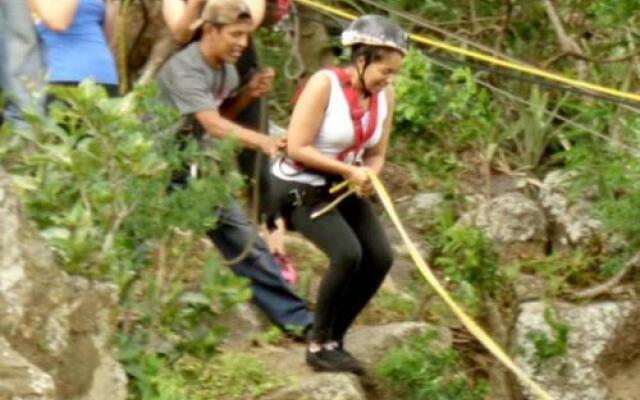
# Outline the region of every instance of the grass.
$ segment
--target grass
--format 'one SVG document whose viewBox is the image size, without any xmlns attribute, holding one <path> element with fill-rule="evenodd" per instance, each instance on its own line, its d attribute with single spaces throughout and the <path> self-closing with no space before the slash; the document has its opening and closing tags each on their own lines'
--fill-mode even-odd
<svg viewBox="0 0 640 400">
<path fill-rule="evenodd" d="M 207 361 L 193 358 L 184 358 L 180 360 L 169 369 L 163 371 L 155 378 L 159 388 L 159 400 L 249 400 L 256 399 L 268 392 L 283 386 L 287 383 L 281 376 L 276 376 L 258 359 L 248 354 L 224 354 Z"/>
</svg>

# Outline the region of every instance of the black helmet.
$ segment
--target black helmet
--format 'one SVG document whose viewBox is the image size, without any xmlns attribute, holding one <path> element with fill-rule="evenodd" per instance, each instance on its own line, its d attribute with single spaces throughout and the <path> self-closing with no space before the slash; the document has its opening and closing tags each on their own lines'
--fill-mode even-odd
<svg viewBox="0 0 640 400">
<path fill-rule="evenodd" d="M 387 47 L 395 49 L 406 55 L 407 51 L 407 35 L 396 23 L 385 17 L 377 15 L 364 15 L 355 20 L 342 32 L 341 39 L 342 45 L 347 46 L 358 44 Z"/>
</svg>

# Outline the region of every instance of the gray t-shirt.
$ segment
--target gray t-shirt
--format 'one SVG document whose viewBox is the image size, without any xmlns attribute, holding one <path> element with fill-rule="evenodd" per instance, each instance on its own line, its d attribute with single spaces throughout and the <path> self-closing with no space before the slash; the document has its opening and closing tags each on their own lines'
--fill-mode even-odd
<svg viewBox="0 0 640 400">
<path fill-rule="evenodd" d="M 160 91 L 161 99 L 171 106 L 175 108 L 184 116 L 193 121 L 193 115 L 199 112 L 218 109 L 224 100 L 234 95 L 239 86 L 239 77 L 236 68 L 233 64 L 225 64 L 223 68 L 215 69 L 207 63 L 198 48 L 199 42 L 194 42 L 172 56 L 161 68 L 156 78 Z"/>
</svg>

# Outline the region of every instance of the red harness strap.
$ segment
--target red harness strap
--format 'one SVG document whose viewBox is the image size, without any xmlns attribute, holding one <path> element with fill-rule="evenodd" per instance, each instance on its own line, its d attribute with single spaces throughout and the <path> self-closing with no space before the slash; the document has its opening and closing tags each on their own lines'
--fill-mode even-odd
<svg viewBox="0 0 640 400">
<path fill-rule="evenodd" d="M 337 155 L 337 159 L 341 161 L 345 162 L 349 154 L 353 154 L 355 159 L 360 153 L 365 144 L 369 141 L 374 134 L 377 126 L 378 114 L 378 95 L 373 95 L 370 99 L 369 110 L 370 116 L 366 130 L 363 126 L 363 118 L 365 114 L 365 110 L 360 105 L 356 89 L 352 86 L 350 77 L 344 69 L 336 68 L 332 68 L 332 70 L 337 76 L 343 91 L 343 93 L 348 104 L 354 132 L 354 144 Z M 305 81 L 298 89 L 291 101 L 294 105 L 304 88 L 306 82 Z M 288 160 L 289 165 L 300 171 L 305 168 L 301 164 L 292 160 Z"/>
<path fill-rule="evenodd" d="M 345 98 L 349 106 L 354 132 L 354 145 L 346 149 L 339 154 L 337 158 L 341 161 L 345 161 L 346 157 L 351 153 L 354 153 L 354 158 L 358 156 L 366 143 L 370 140 L 374 133 L 377 125 L 378 109 L 378 95 L 373 95 L 370 99 L 369 110 L 370 116 L 366 130 L 363 126 L 363 118 L 365 114 L 365 110 L 360 105 L 357 92 L 351 83 L 351 79 L 344 69 L 334 68 L 333 70 L 337 75 L 342 87 Z"/>
</svg>

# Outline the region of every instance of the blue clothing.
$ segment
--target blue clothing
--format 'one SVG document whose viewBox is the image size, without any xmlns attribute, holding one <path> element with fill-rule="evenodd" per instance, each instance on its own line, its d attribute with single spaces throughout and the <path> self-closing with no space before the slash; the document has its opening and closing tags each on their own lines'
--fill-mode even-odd
<svg viewBox="0 0 640 400">
<path fill-rule="evenodd" d="M 104 0 L 79 0 L 76 13 L 71 25 L 65 32 L 59 33 L 51 30 L 41 23 L 37 25 L 37 30 L 44 47 L 49 82 L 79 82 L 88 78 L 93 79 L 96 83 L 116 85 L 118 81 L 115 60 L 109 48 L 104 34 L 103 27 L 105 16 L 105 7 Z"/>
<path fill-rule="evenodd" d="M 4 112 L 4 120 L 13 124 L 14 129 L 25 129 L 26 125 L 22 118 L 22 112 L 29 111 L 43 115 L 43 62 L 39 46 L 26 2 L 22 0 L 0 0 L 0 90 L 6 98 L 7 102 Z M 1 118 L 4 110 L 0 110 Z"/>
<path fill-rule="evenodd" d="M 313 316 L 308 310 L 305 304 L 288 286 L 281 276 L 279 267 L 265 244 L 246 217 L 241 208 L 235 201 L 231 200 L 228 206 L 217 211 L 218 221 L 216 227 L 207 234 L 226 260 L 237 258 L 250 241 L 254 241 L 251 251 L 243 260 L 231 266 L 235 274 L 249 279 L 254 302 L 274 324 L 286 331 L 302 331 L 309 328 L 313 322 Z"/>
</svg>

